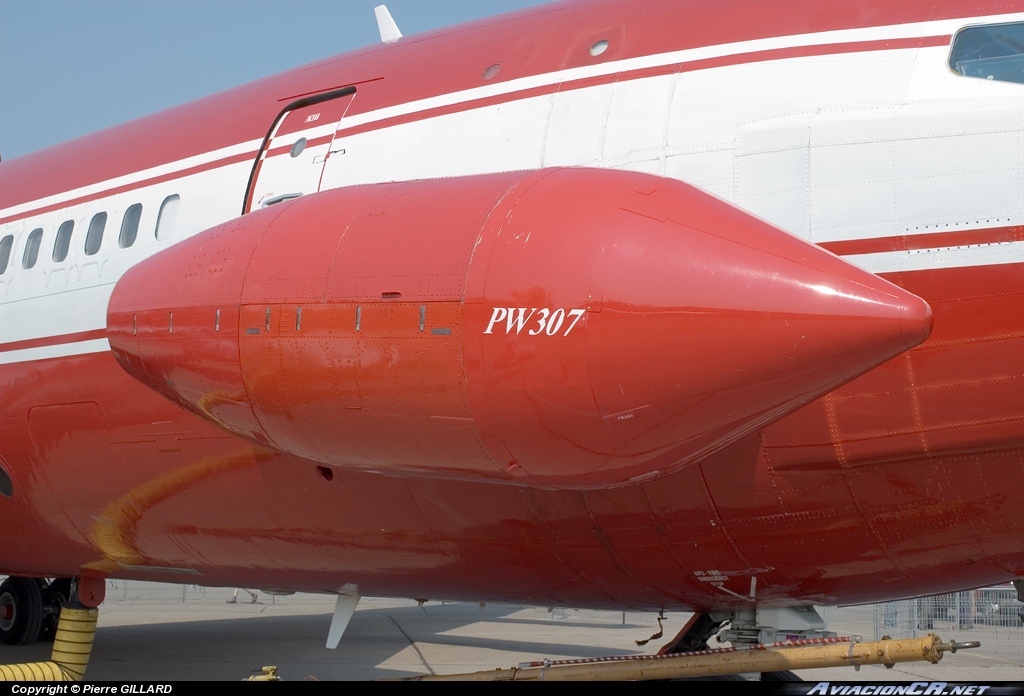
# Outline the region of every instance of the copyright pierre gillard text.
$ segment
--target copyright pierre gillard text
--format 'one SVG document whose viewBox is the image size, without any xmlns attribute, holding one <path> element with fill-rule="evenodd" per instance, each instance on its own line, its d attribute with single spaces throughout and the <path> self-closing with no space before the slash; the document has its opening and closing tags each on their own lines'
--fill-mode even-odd
<svg viewBox="0 0 1024 696">
<path fill-rule="evenodd" d="M 92 695 L 101 694 L 172 694 L 172 686 L 168 684 L 127 684 L 112 686 L 86 684 L 34 686 L 26 686 L 15 684 L 12 688 L 11 693 L 21 696 L 56 696 L 70 694 Z"/>
</svg>

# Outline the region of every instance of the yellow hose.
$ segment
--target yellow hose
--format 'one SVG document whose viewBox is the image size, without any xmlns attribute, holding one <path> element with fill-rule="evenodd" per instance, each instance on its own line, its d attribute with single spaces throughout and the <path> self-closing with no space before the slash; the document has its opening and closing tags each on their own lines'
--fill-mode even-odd
<svg viewBox="0 0 1024 696">
<path fill-rule="evenodd" d="M 98 608 L 77 608 L 63 607 L 57 629 L 50 662 L 44 662 L 9 665 L 0 665 L 0 681 L 81 681 L 84 676 L 93 645 L 98 615 Z"/>
</svg>

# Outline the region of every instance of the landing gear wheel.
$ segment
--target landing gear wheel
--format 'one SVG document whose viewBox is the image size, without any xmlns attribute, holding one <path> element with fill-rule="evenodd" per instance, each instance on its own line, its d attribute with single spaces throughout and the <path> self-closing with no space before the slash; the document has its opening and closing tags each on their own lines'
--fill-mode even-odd
<svg viewBox="0 0 1024 696">
<path fill-rule="evenodd" d="M 0 584 L 0 642 L 10 645 L 26 645 L 34 642 L 39 636 L 43 622 L 43 602 L 42 591 L 38 581 L 30 578 L 11 577 Z"/>
<path fill-rule="evenodd" d="M 68 578 L 59 578 L 54 580 L 42 589 L 43 609 L 43 618 L 39 641 L 54 642 L 62 608 L 69 603 L 72 591 L 72 580 Z"/>
</svg>

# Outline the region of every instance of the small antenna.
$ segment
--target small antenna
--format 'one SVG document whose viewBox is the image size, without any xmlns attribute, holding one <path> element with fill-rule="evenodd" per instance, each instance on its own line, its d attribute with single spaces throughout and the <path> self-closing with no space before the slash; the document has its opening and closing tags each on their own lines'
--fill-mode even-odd
<svg viewBox="0 0 1024 696">
<path fill-rule="evenodd" d="M 375 13 L 382 42 L 387 43 L 391 43 L 397 41 L 403 36 L 391 14 L 385 5 L 380 5 L 375 8 Z"/>
</svg>

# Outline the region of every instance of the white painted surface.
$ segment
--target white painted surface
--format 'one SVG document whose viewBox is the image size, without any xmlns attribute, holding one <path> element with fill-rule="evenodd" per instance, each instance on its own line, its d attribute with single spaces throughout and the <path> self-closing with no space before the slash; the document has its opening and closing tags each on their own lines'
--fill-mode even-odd
<svg viewBox="0 0 1024 696">
<path fill-rule="evenodd" d="M 569 165 L 607 167 L 654 173 L 693 183 L 809 240 L 823 242 L 1009 226 L 1024 218 L 1024 86 L 958 77 L 946 65 L 948 47 L 888 50 L 779 60 L 670 74 L 515 99 L 516 91 L 632 70 L 776 48 L 954 33 L 966 21 L 946 21 L 769 39 L 617 61 L 492 84 L 343 118 L 331 147 L 345 152 L 326 161 L 321 189 L 358 184 Z M 96 194 L 90 202 L 6 223 L 0 233 L 16 236 L 11 267 L 0 279 L 0 344 L 103 328 L 110 288 L 127 268 L 172 243 L 237 216 L 253 162 L 245 161 L 113 196 L 102 192 L 250 152 L 255 159 L 260 142 L 248 142 L 0 211 L 2 218 Z M 1022 262 L 1021 245 L 1015 243 L 855 256 L 848 259 L 877 273 Z M 356 127 L 445 107 L 463 108 L 471 100 L 506 96 L 507 101 L 350 135 Z M 130 250 L 119 249 L 116 240 L 124 210 L 136 201 L 145 205 L 138 241 Z M 182 205 L 172 238 L 161 242 L 153 234 L 160 201 L 176 192 Z M 90 217 L 101 210 L 109 214 L 101 253 L 86 259 L 82 246 Z M 56 227 L 69 218 L 77 225 L 68 260 L 55 265 L 50 258 Z M 26 237 L 36 226 L 45 229 L 39 264 L 29 272 L 19 267 Z M 264 181 L 273 191 L 288 192 L 295 175 L 290 161 Z M 315 124 L 288 139 L 321 137 L 335 129 L 334 124 Z M 45 353 L 35 349 L 5 353 L 4 361 L 40 358 Z M 53 350 L 105 350 L 104 341 L 94 341 Z"/>
</svg>

